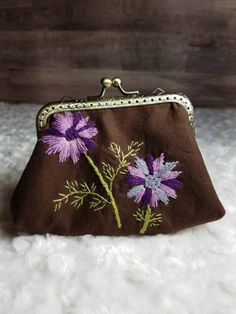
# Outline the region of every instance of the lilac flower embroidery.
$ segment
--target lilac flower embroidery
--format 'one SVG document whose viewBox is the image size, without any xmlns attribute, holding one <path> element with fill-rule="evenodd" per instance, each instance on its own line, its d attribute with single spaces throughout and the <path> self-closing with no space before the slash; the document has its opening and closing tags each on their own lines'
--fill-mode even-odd
<svg viewBox="0 0 236 314">
<path fill-rule="evenodd" d="M 176 166 L 178 162 L 168 162 L 164 163 L 164 154 L 162 153 L 159 158 L 155 159 L 150 155 L 147 156 L 146 160 L 136 157 L 135 162 L 135 167 L 128 166 L 129 173 L 126 178 L 126 183 L 133 186 L 126 195 L 130 198 L 135 197 L 134 201 L 137 203 L 141 203 L 141 205 L 149 205 L 153 207 L 153 208 L 158 206 L 158 202 L 160 201 L 167 205 L 169 201 L 169 198 L 175 198 L 177 197 L 175 189 L 181 188 L 182 184 L 179 180 L 176 179 L 182 171 L 171 171 Z"/>
<path fill-rule="evenodd" d="M 42 141 L 48 144 L 49 146 L 46 152 L 49 155 L 59 153 L 59 161 L 63 162 L 70 158 L 72 159 L 74 163 L 78 162 L 81 154 L 82 153 L 86 154 L 89 149 L 95 146 L 95 142 L 91 138 L 97 134 L 97 130 L 94 122 L 89 119 L 89 117 L 84 118 L 80 112 L 66 112 L 63 114 L 54 114 L 54 120 L 51 127 L 47 129 L 47 134 L 42 137 Z"/>
<path fill-rule="evenodd" d="M 46 129 L 47 134 L 42 137 L 42 142 L 49 144 L 46 153 L 49 155 L 59 153 L 59 162 L 63 162 L 70 158 L 73 160 L 74 164 L 78 162 L 82 153 L 97 176 L 107 195 L 109 200 L 106 199 L 102 196 L 97 196 L 94 190 L 94 184 L 90 189 L 86 183 L 82 184 L 82 189 L 79 194 L 81 197 L 77 199 L 72 203 L 79 207 L 83 201 L 84 195 L 91 194 L 96 197 L 95 202 L 92 203 L 92 207 L 103 208 L 106 204 L 110 204 L 113 209 L 117 223 L 118 228 L 122 227 L 121 221 L 118 208 L 111 189 L 108 185 L 99 169 L 91 158 L 87 153 L 88 149 L 94 147 L 95 143 L 92 139 L 98 132 L 94 122 L 89 119 L 89 117 L 84 118 L 80 112 L 66 112 L 63 114 L 56 114 L 55 113 L 51 128 Z M 53 200 L 58 203 L 55 209 L 59 209 L 63 200 L 68 199 L 68 196 L 64 195 L 60 200 Z M 77 183 L 73 182 L 73 186 L 74 192 L 76 192 L 75 187 Z M 70 190 L 71 186 L 67 182 L 67 189 Z M 105 202 L 105 205 L 101 207 L 101 200 Z"/>
</svg>

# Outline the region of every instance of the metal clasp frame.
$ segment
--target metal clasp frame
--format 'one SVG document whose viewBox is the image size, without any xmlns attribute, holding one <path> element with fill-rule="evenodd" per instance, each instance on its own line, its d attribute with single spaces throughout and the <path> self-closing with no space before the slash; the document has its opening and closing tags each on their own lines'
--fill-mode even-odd
<svg viewBox="0 0 236 314">
<path fill-rule="evenodd" d="M 125 96 L 131 96 L 129 95 L 137 96 L 139 95 L 139 91 L 125 91 L 122 86 L 122 82 L 120 78 L 116 77 L 112 79 L 106 78 L 108 77 L 103 77 L 101 80 L 102 88 L 100 94 L 96 96 L 89 96 L 88 98 L 89 100 L 101 98 L 104 98 L 104 96 L 106 92 L 106 90 L 112 86 L 119 89 L 121 93 Z"/>
</svg>

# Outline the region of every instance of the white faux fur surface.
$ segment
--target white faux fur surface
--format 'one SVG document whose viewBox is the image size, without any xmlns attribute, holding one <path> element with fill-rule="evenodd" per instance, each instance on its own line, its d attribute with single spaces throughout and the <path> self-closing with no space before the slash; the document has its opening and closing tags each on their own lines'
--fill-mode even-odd
<svg viewBox="0 0 236 314">
<path fill-rule="evenodd" d="M 9 205 L 11 194 L 30 156 L 36 141 L 35 124 L 35 115 L 39 107 L 35 105 L 8 105 L 0 102 L 0 217 L 1 221 L 0 236 L 0 314 L 188 314 L 236 314 L 236 134 L 236 110 L 196 109 L 197 140 L 216 190 L 227 212 L 225 217 L 218 221 L 183 231 L 173 235 L 161 235 L 150 237 L 96 237 L 88 235 L 79 237 L 43 236 L 14 235 L 9 229 Z"/>
</svg>

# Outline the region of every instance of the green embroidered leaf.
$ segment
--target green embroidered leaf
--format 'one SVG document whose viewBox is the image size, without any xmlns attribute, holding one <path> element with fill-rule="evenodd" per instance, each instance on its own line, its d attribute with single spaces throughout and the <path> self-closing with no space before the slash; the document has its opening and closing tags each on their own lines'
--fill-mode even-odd
<svg viewBox="0 0 236 314">
<path fill-rule="evenodd" d="M 113 152 L 115 156 L 118 160 L 122 159 L 123 152 L 121 151 L 121 147 L 115 143 L 113 142 L 111 142 L 110 147 L 109 145 L 108 149 Z"/>
<path fill-rule="evenodd" d="M 78 185 L 77 181 L 72 181 L 71 183 L 67 180 L 66 179 L 66 183 L 65 187 L 69 192 L 70 193 L 76 192 L 77 190 L 76 188 Z"/>
<path fill-rule="evenodd" d="M 140 149 L 143 144 L 143 142 L 140 142 L 142 143 L 132 141 L 130 144 L 129 146 L 128 144 L 128 152 L 130 156 L 135 156 L 136 154 Z"/>
<path fill-rule="evenodd" d="M 109 187 L 112 192 L 113 181 L 118 174 L 125 175 L 128 171 L 127 167 L 131 164 L 128 160 L 129 157 L 133 156 L 137 155 L 136 154 L 140 149 L 143 144 L 143 143 L 136 142 L 132 141 L 128 146 L 127 148 L 127 152 L 125 154 L 122 150 L 120 146 L 113 142 L 112 141 L 110 145 L 108 148 L 114 155 L 116 158 L 118 162 L 117 167 L 114 169 L 115 168 L 110 165 L 111 164 L 103 163 L 103 172 L 107 180 L 111 182 Z"/>
<path fill-rule="evenodd" d="M 90 188 L 85 181 L 84 183 L 80 184 L 81 190 L 79 191 L 77 191 L 77 195 L 74 196 L 74 200 L 71 203 L 71 205 L 78 209 L 84 204 L 84 198 L 93 193 L 96 189 L 96 187 L 94 183 L 93 183 Z"/>
<path fill-rule="evenodd" d="M 160 225 L 160 224 L 162 221 L 162 215 L 160 214 L 155 213 L 151 215 L 150 223 L 150 227 L 152 227 L 155 226 L 153 227 Z"/>
<path fill-rule="evenodd" d="M 125 175 L 128 171 L 128 169 L 122 169 L 122 171 L 121 169 L 119 173 L 123 175 Z"/>
<path fill-rule="evenodd" d="M 86 182 L 84 182 L 79 185 L 77 181 L 73 181 L 69 182 L 67 179 L 65 186 L 65 189 L 69 192 L 67 193 L 59 193 L 60 198 L 54 200 L 53 203 L 55 203 L 54 208 L 55 211 L 60 210 L 63 204 L 67 204 L 70 198 L 71 200 L 70 204 L 77 209 L 79 209 L 84 203 L 85 198 L 91 196 L 92 198 L 92 202 L 88 203 L 90 204 L 90 208 L 92 208 L 96 211 L 101 209 L 105 207 L 106 204 L 110 202 L 102 196 L 97 193 L 96 192 L 96 186 L 93 182 L 90 188 Z"/>
<path fill-rule="evenodd" d="M 63 203 L 59 202 L 55 204 L 54 210 L 56 211 L 60 209 L 61 208 L 61 204 Z"/>
<path fill-rule="evenodd" d="M 135 214 L 132 215 L 136 218 L 137 221 L 141 222 L 145 220 L 145 213 L 143 209 L 142 211 L 139 207 Z"/>
<path fill-rule="evenodd" d="M 126 154 L 122 151 L 120 146 L 113 142 L 111 142 L 110 147 L 109 145 L 108 149 L 113 152 L 115 156 L 120 162 L 121 163 L 125 161 L 128 156 L 135 156 L 136 154 L 140 149 L 143 144 L 143 142 L 140 142 L 142 143 L 132 141 L 128 146 L 127 148 L 127 152 Z"/>
<path fill-rule="evenodd" d="M 81 196 L 83 195 L 77 195 L 79 196 L 75 196 L 73 202 L 72 200 L 71 205 L 75 207 L 77 209 L 79 209 L 83 204 L 85 195 Z"/>
<path fill-rule="evenodd" d="M 63 193 L 58 193 L 58 195 L 60 198 L 53 200 L 53 203 L 55 203 L 54 208 L 55 211 L 60 210 L 62 205 L 65 204 L 67 204 L 70 197 L 78 192 L 76 188 L 78 185 L 77 181 L 75 181 L 69 182 L 67 179 L 66 181 L 65 188 L 68 192 L 67 194 Z"/>
<path fill-rule="evenodd" d="M 72 181 L 71 180 L 70 186 L 74 188 L 79 186 L 78 185 L 78 184 L 76 180 Z"/>
<path fill-rule="evenodd" d="M 98 211 L 104 208 L 107 202 L 104 200 L 100 198 L 96 197 L 94 197 L 92 201 L 90 203 L 90 209 L 93 209 L 94 211 Z"/>
<path fill-rule="evenodd" d="M 80 185 L 83 191 L 84 190 L 86 191 L 89 190 L 89 188 L 86 182 L 82 183 Z"/>
<path fill-rule="evenodd" d="M 143 222 L 143 225 L 139 232 L 142 234 L 144 234 L 149 227 L 155 227 L 159 225 L 162 221 L 162 216 L 161 214 L 153 213 L 151 211 L 151 207 L 152 206 L 148 205 L 146 211 L 142 210 L 139 207 L 135 214 L 133 214 L 133 215 L 138 222 Z"/>
<path fill-rule="evenodd" d="M 112 180 L 113 175 L 114 177 L 115 172 L 114 168 L 111 165 L 104 162 L 102 163 L 103 165 L 103 173 L 105 176 L 109 181 Z"/>
</svg>

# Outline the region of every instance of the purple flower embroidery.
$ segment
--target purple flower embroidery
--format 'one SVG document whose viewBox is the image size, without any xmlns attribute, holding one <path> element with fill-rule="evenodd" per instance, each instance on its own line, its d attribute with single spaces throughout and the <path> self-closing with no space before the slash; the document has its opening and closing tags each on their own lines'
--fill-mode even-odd
<svg viewBox="0 0 236 314">
<path fill-rule="evenodd" d="M 175 198 L 177 197 L 175 189 L 180 188 L 183 184 L 178 180 L 176 179 L 182 171 L 171 171 L 176 166 L 178 162 L 168 162 L 164 163 L 164 154 L 162 153 L 159 158 L 155 159 L 150 155 L 147 156 L 146 160 L 136 157 L 135 162 L 135 167 L 128 166 L 129 174 L 125 178 L 126 183 L 133 186 L 126 195 L 130 198 L 135 197 L 134 201 L 143 205 L 150 205 L 153 207 L 158 207 L 158 201 L 160 201 L 167 205 L 170 197 Z"/>
<path fill-rule="evenodd" d="M 59 161 L 62 162 L 66 161 L 70 156 L 75 164 L 79 159 L 81 153 L 86 153 L 90 147 L 91 148 L 95 146 L 95 142 L 91 138 L 97 134 L 97 130 L 94 122 L 89 119 L 89 117 L 84 118 L 80 112 L 66 112 L 63 114 L 55 114 L 53 122 L 51 127 L 46 130 L 47 131 L 46 135 L 42 137 L 42 141 L 48 144 L 49 146 L 46 152 L 48 155 L 59 153 Z"/>
</svg>

